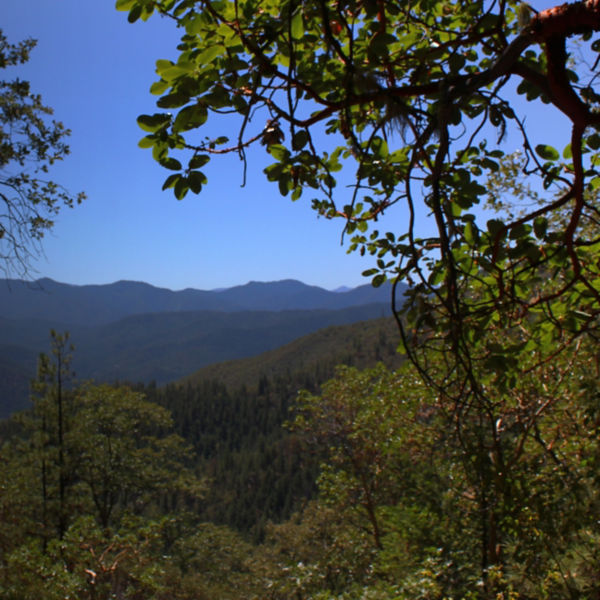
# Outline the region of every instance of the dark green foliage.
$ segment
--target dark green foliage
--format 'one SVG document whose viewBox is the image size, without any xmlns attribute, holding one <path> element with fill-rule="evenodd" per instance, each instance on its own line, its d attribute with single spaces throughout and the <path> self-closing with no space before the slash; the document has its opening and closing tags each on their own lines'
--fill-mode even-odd
<svg viewBox="0 0 600 600">
<path fill-rule="evenodd" d="M 232 394 L 214 384 L 177 391 L 171 386 L 164 390 L 162 400 L 171 410 L 180 434 L 193 444 L 199 458 L 198 463 L 200 469 L 213 484 L 201 505 L 202 518 L 225 524 L 250 534 L 253 539 L 260 539 L 267 520 L 280 520 L 285 518 L 315 491 L 316 457 L 305 454 L 298 439 L 283 430 L 283 424 L 289 417 L 288 409 L 296 394 L 292 380 L 271 385 L 267 380 L 262 381 L 270 388 L 262 392 L 250 392 L 243 388 Z"/>
<path fill-rule="evenodd" d="M 40 355 L 38 377 L 33 384 L 32 409 L 15 416 L 2 430 L 0 463 L 0 595 L 4 598 L 77 598 L 123 597 L 157 588 L 164 571 L 152 574 L 148 570 L 154 561 L 174 543 L 168 539 L 169 508 L 201 496 L 205 489 L 203 482 L 192 474 L 187 465 L 191 456 L 182 439 L 170 432 L 172 422 L 166 409 L 145 400 L 141 394 L 124 387 L 86 385 L 75 388 L 71 382 L 69 337 L 52 333 L 52 355 Z"/>
<path fill-rule="evenodd" d="M 597 359 L 595 348 L 582 345 L 575 351 L 563 354 L 551 364 L 537 365 L 530 377 L 523 377 L 509 393 L 492 385 L 487 392 L 494 401 L 486 416 L 474 409 L 461 416 L 461 422 L 446 408 L 445 399 L 431 392 L 407 367 L 392 373 L 381 367 L 364 371 L 340 367 L 336 377 L 324 385 L 321 395 L 302 394 L 296 424 L 324 454 L 319 481 L 319 507 L 297 516 L 293 552 L 327 532 L 326 524 L 314 525 L 315 516 L 332 509 L 341 527 L 332 535 L 327 552 L 359 552 L 365 542 L 374 554 L 367 564 L 342 567 L 354 575 L 339 587 L 323 579 L 329 560 L 315 551 L 299 565 L 289 562 L 290 577 L 279 584 L 304 595 L 312 588 L 349 598 L 441 599 L 450 597 L 479 599 L 592 598 L 599 592 L 600 582 L 597 578 L 599 526 L 596 518 L 600 500 L 596 470 L 599 443 L 597 413 L 598 371 L 590 368 Z M 292 522 L 284 526 L 291 535 Z"/>
<path fill-rule="evenodd" d="M 291 0 L 117 0 L 117 8 L 128 12 L 129 21 L 146 20 L 154 13 L 170 17 L 181 29 L 177 57 L 156 62 L 157 79 L 150 91 L 157 96 L 157 113 L 138 117 L 145 134 L 140 143 L 157 163 L 170 170 L 163 189 L 172 189 L 177 199 L 202 190 L 207 177 L 196 169 L 228 152 L 240 157 L 245 167 L 252 150 L 265 152 L 270 163 L 263 171 L 282 196 L 307 200 L 320 217 L 340 219 L 351 248 L 373 258 L 373 266 L 364 272 L 377 287 L 387 280 L 411 284 L 405 303 L 394 305 L 405 353 L 423 379 L 443 400 L 451 425 L 462 444 L 462 456 L 471 484 L 480 483 L 479 508 L 487 525 L 482 528 L 483 565 L 498 558 L 493 543 L 497 454 L 507 442 L 496 432 L 497 393 L 506 393 L 533 369 L 530 358 L 549 362 L 581 337 L 597 336 L 600 311 L 598 211 L 600 123 L 597 64 L 600 4 L 594 1 L 571 2 L 535 12 L 519 0 L 497 2 L 438 0 L 295 1 Z M 489 183 L 505 174 L 506 137 L 520 146 L 522 159 L 517 169 L 538 196 L 518 195 L 515 210 L 504 209 L 514 190 Z M 571 131 L 530 127 L 542 108 L 549 122 L 563 119 Z M 483 208 L 488 197 L 504 210 L 493 216 Z M 532 416 L 519 414 L 530 427 Z"/>
<path fill-rule="evenodd" d="M 396 600 L 440 600 L 451 597 L 473 600 L 585 599 L 597 596 L 599 482 L 598 387 L 595 346 L 582 343 L 576 352 L 563 353 L 551 364 L 536 365 L 509 390 L 490 379 L 488 415 L 475 407 L 465 410 L 459 423 L 442 398 L 432 392 L 406 363 L 400 369 L 339 367 L 330 381 L 326 361 L 316 370 L 285 371 L 291 354 L 290 348 L 264 362 L 267 372 L 254 376 L 254 361 L 223 367 L 237 377 L 248 367 L 248 383 L 240 386 L 205 379 L 194 385 L 146 386 L 145 392 L 97 385 L 65 391 L 62 469 L 57 435 L 56 372 L 47 359 L 35 412 L 2 430 L 0 509 L 0 590 L 7 599 L 72 596 L 86 600 L 115 596 L 185 600 L 201 598 L 286 600 L 291 597 Z M 371 323 L 370 345 L 361 345 L 357 361 L 369 361 L 390 347 L 386 320 Z M 325 334 L 344 340 L 345 327 Z M 64 500 L 60 502 L 60 472 L 64 483 Z M 205 487 L 189 471 L 193 470 L 208 483 Z M 193 447 L 190 453 L 173 430 Z M 281 426 L 285 420 L 295 422 L 292 430 Z M 315 336 L 316 357 L 322 337 Z M 339 356 L 349 355 L 342 342 Z"/>
<path fill-rule="evenodd" d="M 396 358 L 393 329 L 387 319 L 368 324 L 357 339 L 345 328 L 334 328 L 274 354 L 264 361 L 267 371 L 255 378 L 248 372 L 248 385 L 234 386 L 208 380 L 196 385 L 146 386 L 144 392 L 106 386 L 82 386 L 65 394 L 64 466 L 61 470 L 56 438 L 56 402 L 50 393 L 55 371 L 52 361 L 44 358 L 44 376 L 34 411 L 19 418 L 25 428 L 10 420 L 3 431 L 4 447 L 2 477 L 11 484 L 0 496 L 1 536 L 5 558 L 0 564 L 0 588 L 6 598 L 27 598 L 41 592 L 50 598 L 71 594 L 94 599 L 94 594 L 143 593 L 158 598 L 227 598 L 260 597 L 280 568 L 273 552 L 275 539 L 270 521 L 282 522 L 317 492 L 315 484 L 321 453 L 314 453 L 303 437 L 282 427 L 301 387 L 316 392 L 340 359 L 370 364 L 378 357 Z M 190 467 L 209 483 L 208 489 L 185 480 Z M 167 435 L 171 427 L 191 444 L 193 453 L 184 453 L 178 438 Z M 231 527 L 255 542 L 268 538 L 267 546 L 256 548 L 241 540 Z M 44 497 L 40 483 L 40 464 L 45 464 L 48 481 Z M 64 473 L 64 511 L 59 504 L 60 471 Z M 299 348 L 297 371 L 291 372 L 293 350 Z M 50 526 L 41 529 L 36 523 L 43 513 Z M 227 365 L 239 374 L 247 365 Z M 313 346 L 315 360 L 305 360 Z M 62 574 L 45 577 L 52 569 Z M 229 528 L 201 521 L 226 524 Z M 107 569 L 112 560 L 116 569 Z"/>
</svg>

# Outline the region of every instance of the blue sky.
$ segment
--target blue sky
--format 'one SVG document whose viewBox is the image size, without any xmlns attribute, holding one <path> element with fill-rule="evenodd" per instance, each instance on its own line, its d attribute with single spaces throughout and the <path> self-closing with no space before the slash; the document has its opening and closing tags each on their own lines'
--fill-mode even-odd
<svg viewBox="0 0 600 600">
<path fill-rule="evenodd" d="M 135 122 L 138 114 L 155 112 L 154 99 L 147 90 L 156 79 L 153 66 L 158 58 L 176 58 L 179 35 L 172 22 L 155 17 L 144 23 L 128 24 L 125 13 L 116 12 L 113 0 L 0 0 L 0 25 L 11 43 L 31 36 L 39 41 L 28 64 L 3 73 L 3 77 L 28 79 L 47 105 L 55 109 L 55 117 L 72 130 L 70 158 L 55 168 L 51 176 L 74 193 L 84 190 L 89 197 L 83 205 L 61 213 L 54 229 L 44 241 L 45 256 L 34 264 L 34 277 L 47 277 L 73 284 L 107 283 L 122 279 L 145 281 L 161 287 L 210 289 L 242 284 L 250 280 L 268 281 L 291 278 L 330 289 L 343 285 L 354 286 L 367 283 L 360 273 L 371 266 L 371 259 L 347 254 L 340 241 L 342 223 L 317 219 L 307 201 L 292 202 L 279 196 L 276 185 L 267 183 L 261 169 L 267 164 L 263 155 L 250 155 L 247 186 L 241 189 L 242 169 L 237 157 L 214 161 L 206 172 L 210 181 L 199 197 L 190 194 L 181 202 L 176 201 L 171 192 L 160 192 L 167 172 L 152 161 L 150 153 L 136 147 L 143 134 Z M 394 214 L 399 229 L 403 227 L 402 214 Z M 531 117 L 544 127 L 544 116 Z M 388 226 L 394 230 L 394 220 L 387 219 Z"/>
<path fill-rule="evenodd" d="M 327 288 L 367 283 L 360 275 L 370 262 L 348 255 L 340 244 L 341 222 L 332 223 L 316 217 L 307 202 L 294 202 L 279 196 L 276 185 L 265 182 L 263 156 L 250 157 L 248 183 L 242 190 L 242 167 L 236 157 L 216 162 L 208 169 L 209 183 L 200 196 L 189 195 L 179 203 L 170 192 L 160 192 L 167 172 L 153 161 L 149 152 L 136 147 L 143 134 L 135 122 L 138 114 L 155 112 L 154 99 L 147 90 L 156 79 L 154 68 L 158 58 L 176 58 L 179 35 L 171 22 L 155 17 L 144 23 L 128 24 L 125 13 L 116 12 L 112 0 L 1 0 L 0 25 L 11 43 L 31 36 L 39 41 L 27 65 L 9 70 L 2 76 L 29 79 L 33 88 L 55 112 L 55 117 L 72 130 L 70 157 L 51 172 L 53 177 L 72 192 L 85 191 L 89 199 L 75 210 L 62 212 L 52 233 L 44 241 L 45 256 L 35 263 L 35 277 L 48 277 L 68 283 L 107 283 L 121 279 L 140 280 L 171 289 L 227 287 L 253 280 L 267 281 L 292 278 Z"/>
</svg>

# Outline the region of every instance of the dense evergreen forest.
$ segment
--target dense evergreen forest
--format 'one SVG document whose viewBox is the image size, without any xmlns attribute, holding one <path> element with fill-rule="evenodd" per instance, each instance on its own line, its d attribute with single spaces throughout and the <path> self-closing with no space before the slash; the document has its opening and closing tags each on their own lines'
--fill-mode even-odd
<svg viewBox="0 0 600 600">
<path fill-rule="evenodd" d="M 473 410 L 457 439 L 447 410 L 406 364 L 398 364 L 393 323 L 385 319 L 364 324 L 359 365 L 336 366 L 345 354 L 346 327 L 333 328 L 322 335 L 340 338 L 340 354 L 314 363 L 316 369 L 278 372 L 275 359 L 265 360 L 273 369 L 254 378 L 253 360 L 221 366 L 221 372 L 234 374 L 233 382 L 209 380 L 165 386 L 71 384 L 69 338 L 54 333 L 51 354 L 42 356 L 33 390 L 33 408 L 2 423 L 0 518 L 0 592 L 4 599 L 43 598 L 419 598 L 472 597 L 482 586 L 482 559 L 496 552 L 497 566 L 487 570 L 487 586 L 500 598 L 592 598 L 598 594 L 598 537 L 600 425 L 596 347 L 582 344 L 524 378 L 509 395 L 498 387 L 492 415 Z M 250 381 L 236 385 L 245 362 Z M 282 349 L 282 365 L 289 361 L 288 350 Z"/>
<path fill-rule="evenodd" d="M 183 383 L 170 385 L 158 389 L 153 386 L 139 388 L 147 398 L 167 408 L 173 417 L 174 431 L 193 447 L 198 461 L 198 470 L 212 482 L 200 509 L 202 518 L 233 527 L 255 542 L 263 540 L 267 521 L 283 521 L 315 494 L 318 466 L 323 457 L 316 447 L 308 447 L 299 435 L 290 431 L 284 425 L 292 420 L 299 390 L 317 392 L 325 381 L 334 376 L 337 366 L 342 364 L 366 367 L 382 361 L 391 366 L 400 364 L 401 359 L 396 350 L 400 340 L 390 318 L 321 330 L 274 351 L 248 359 L 205 368 L 185 379 Z M 220 379 L 211 379 L 217 373 Z"/>
</svg>

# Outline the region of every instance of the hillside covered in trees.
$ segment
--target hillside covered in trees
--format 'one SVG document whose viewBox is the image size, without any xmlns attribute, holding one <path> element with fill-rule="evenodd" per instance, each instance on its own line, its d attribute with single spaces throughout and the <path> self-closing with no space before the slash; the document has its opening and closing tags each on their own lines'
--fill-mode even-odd
<svg viewBox="0 0 600 600">
<path fill-rule="evenodd" d="M 175 540 L 162 539 L 167 522 L 178 539 L 186 531 L 203 531 L 214 538 L 212 550 L 228 554 L 232 549 L 222 543 L 240 545 L 236 560 L 246 561 L 265 541 L 273 524 L 286 522 L 317 495 L 316 479 L 324 450 L 310 445 L 303 435 L 291 428 L 299 389 L 317 391 L 339 364 L 367 366 L 382 360 L 399 365 L 398 338 L 388 318 L 374 321 L 325 329 L 265 355 L 207 368 L 186 380 L 160 388 L 140 384 L 132 388 L 89 384 L 73 387 L 70 370 L 72 351 L 68 338 L 54 334 L 51 354 L 41 360 L 33 398 L 34 408 L 2 423 L 3 456 L 2 479 L 8 485 L 1 497 L 3 556 L 0 590 L 8 598 L 43 592 L 57 598 L 71 589 L 81 597 L 102 589 L 155 594 L 154 583 L 148 588 L 124 572 L 146 544 L 146 540 L 135 537 L 153 530 L 159 547 L 173 551 Z M 77 553 L 77 567 L 65 581 L 53 578 L 44 584 L 44 564 L 62 557 L 51 553 L 53 548 Z M 239 589 L 235 583 L 247 570 L 239 563 L 240 572 L 221 590 L 216 573 L 199 579 L 189 591 L 193 597 L 206 587 L 214 593 L 251 593 Z M 98 554 L 115 561 L 111 571 L 106 564 L 95 564 Z M 142 562 L 164 560 L 149 549 Z M 192 546 L 207 543 L 204 534 L 183 552 L 196 552 Z M 128 541 L 119 542 L 106 538 L 109 532 Z M 219 566 L 219 572 L 229 572 L 233 564 Z M 248 573 L 252 587 L 261 583 Z M 79 544 L 82 535 L 96 539 Z M 41 554 L 29 553 L 37 546 Z M 89 579 L 92 570 L 98 579 Z"/>
<path fill-rule="evenodd" d="M 593 597 L 597 590 L 597 536 L 599 433 L 595 348 L 584 344 L 535 370 L 508 394 L 492 383 L 496 402 L 489 415 L 474 410 L 456 438 L 445 406 L 396 354 L 397 334 L 388 319 L 323 330 L 267 355 L 205 369 L 185 381 L 163 387 L 70 386 L 68 339 L 55 335 L 51 354 L 40 362 L 33 409 L 3 422 L 0 502 L 1 538 L 0 590 L 4 598 L 99 598 L 329 598 L 419 598 L 466 597 L 481 586 L 481 558 L 489 552 L 498 552 L 498 566 L 488 573 L 488 588 L 520 598 Z M 480 511 L 484 498 L 491 511 Z"/>
</svg>

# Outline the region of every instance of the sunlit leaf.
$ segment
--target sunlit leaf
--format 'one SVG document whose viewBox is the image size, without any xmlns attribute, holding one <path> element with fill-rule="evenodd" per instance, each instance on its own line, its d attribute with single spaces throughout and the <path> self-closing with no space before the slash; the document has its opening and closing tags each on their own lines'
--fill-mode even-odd
<svg viewBox="0 0 600 600">
<path fill-rule="evenodd" d="M 554 161 L 559 159 L 559 154 L 557 150 L 551 146 L 543 144 L 538 144 L 535 149 L 537 154 L 542 158 L 548 160 Z"/>
</svg>

